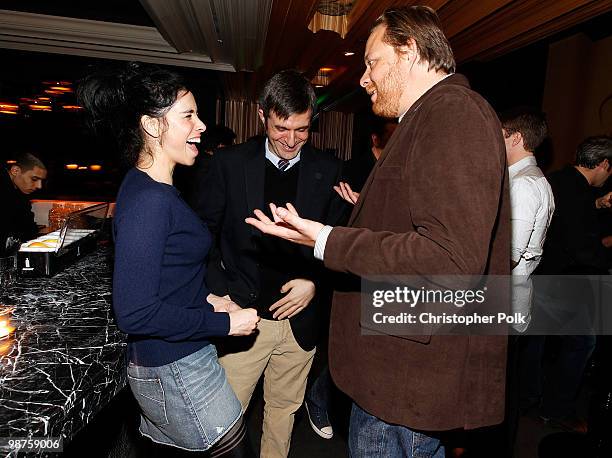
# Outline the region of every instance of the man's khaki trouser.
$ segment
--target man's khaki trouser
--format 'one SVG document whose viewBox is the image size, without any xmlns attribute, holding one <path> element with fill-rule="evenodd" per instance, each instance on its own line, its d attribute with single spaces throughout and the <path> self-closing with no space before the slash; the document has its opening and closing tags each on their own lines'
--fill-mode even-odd
<svg viewBox="0 0 612 458">
<path fill-rule="evenodd" d="M 288 320 L 262 320 L 258 324 L 259 332 L 250 348 L 243 351 L 225 354 L 218 359 L 225 371 L 228 380 L 245 412 L 259 378 L 264 374 L 263 392 L 265 401 L 260 456 L 264 458 L 284 458 L 288 456 L 295 413 L 303 402 L 308 374 L 312 364 L 315 350 L 304 351 L 295 340 Z"/>
</svg>

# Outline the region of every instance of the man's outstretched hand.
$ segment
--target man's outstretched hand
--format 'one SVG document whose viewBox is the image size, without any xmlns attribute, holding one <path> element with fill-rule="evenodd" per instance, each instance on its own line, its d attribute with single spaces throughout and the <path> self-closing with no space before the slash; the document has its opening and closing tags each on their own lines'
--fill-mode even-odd
<svg viewBox="0 0 612 458">
<path fill-rule="evenodd" d="M 311 247 L 314 247 L 316 239 L 324 225 L 318 222 L 302 218 L 298 214 L 295 208 L 288 202 L 286 208 L 269 203 L 274 220 L 270 220 L 262 211 L 258 209 L 254 210 L 255 217 L 246 218 L 245 222 L 255 227 L 264 233 L 282 238 L 289 241 Z"/>
<path fill-rule="evenodd" d="M 339 182 L 339 185 L 333 187 L 336 192 L 347 202 L 353 205 L 355 205 L 360 195 L 360 193 L 353 191 L 349 184 L 345 182 Z"/>
</svg>

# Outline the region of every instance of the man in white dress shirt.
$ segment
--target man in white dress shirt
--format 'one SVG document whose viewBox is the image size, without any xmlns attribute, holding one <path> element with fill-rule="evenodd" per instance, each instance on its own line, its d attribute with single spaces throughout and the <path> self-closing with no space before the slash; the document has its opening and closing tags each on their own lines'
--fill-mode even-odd
<svg viewBox="0 0 612 458">
<path fill-rule="evenodd" d="M 547 124 L 543 113 L 527 108 L 517 108 L 500 115 L 509 171 L 511 212 L 512 313 L 521 313 L 525 319 L 524 323 L 513 324 L 514 330 L 523 334 L 529 326 L 533 299 L 533 290 L 531 276 L 541 260 L 546 233 L 551 221 L 555 206 L 551 187 L 537 164 L 534 153 L 547 136 Z M 519 389 L 520 377 L 517 372 L 521 366 L 525 344 L 519 345 L 518 339 L 509 339 L 506 411 L 505 426 L 497 430 L 497 435 L 491 436 L 497 443 L 499 456 L 512 457 L 519 418 Z"/>
<path fill-rule="evenodd" d="M 532 287 L 530 276 L 540 262 L 547 230 L 555 208 L 553 194 L 550 186 L 537 164 L 534 154 L 535 149 L 542 144 L 547 135 L 547 127 L 544 114 L 527 108 L 520 108 L 500 115 L 509 168 L 512 230 L 512 273 L 513 277 L 512 312 L 525 315 L 525 323 L 513 325 L 518 332 L 525 332 L 531 319 Z"/>
</svg>

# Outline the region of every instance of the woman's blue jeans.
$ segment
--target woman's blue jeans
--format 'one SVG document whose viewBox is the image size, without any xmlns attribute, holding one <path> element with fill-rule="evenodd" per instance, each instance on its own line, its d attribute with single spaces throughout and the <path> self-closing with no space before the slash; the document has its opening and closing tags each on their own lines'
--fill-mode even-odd
<svg viewBox="0 0 612 458">
<path fill-rule="evenodd" d="M 218 362 L 216 348 L 211 343 L 201 349 L 172 363 L 157 367 L 138 366 L 132 363 L 128 365 L 128 379 L 130 387 L 140 407 L 141 413 L 140 432 L 155 442 L 194 451 L 203 451 L 208 449 L 220 439 L 241 417 L 241 405 L 228 383 L 223 369 Z"/>
</svg>

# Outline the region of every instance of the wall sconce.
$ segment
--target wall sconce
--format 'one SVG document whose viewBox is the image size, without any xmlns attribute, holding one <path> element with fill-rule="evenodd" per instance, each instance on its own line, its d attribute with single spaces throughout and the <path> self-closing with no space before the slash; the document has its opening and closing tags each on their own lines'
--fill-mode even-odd
<svg viewBox="0 0 612 458">
<path fill-rule="evenodd" d="M 0 102 L 0 113 L 9 114 L 17 114 L 19 106 L 16 104 L 4 102 Z"/>
<path fill-rule="evenodd" d="M 312 84 L 316 87 L 323 87 L 328 85 L 331 81 L 331 74 L 335 69 L 331 67 L 321 67 L 317 73 L 311 81 Z"/>
<path fill-rule="evenodd" d="M 27 105 L 28 107 L 29 108 L 34 111 L 51 111 L 53 106 L 44 104 L 39 104 L 35 102 L 36 103 Z"/>
<path fill-rule="evenodd" d="M 83 109 L 84 108 L 78 105 L 62 105 L 62 107 L 64 110 L 73 111 L 78 111 Z"/>
</svg>

